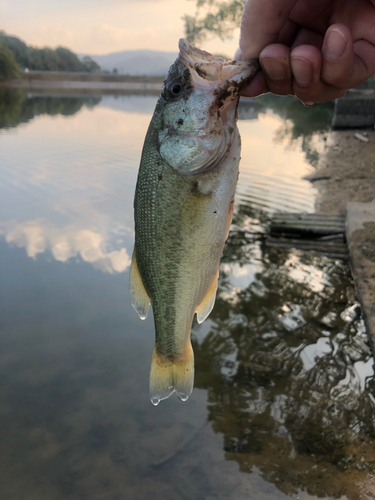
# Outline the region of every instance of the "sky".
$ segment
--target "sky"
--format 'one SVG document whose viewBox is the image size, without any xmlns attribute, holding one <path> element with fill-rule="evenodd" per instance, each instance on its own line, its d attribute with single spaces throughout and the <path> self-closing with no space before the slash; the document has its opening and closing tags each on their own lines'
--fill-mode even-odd
<svg viewBox="0 0 375 500">
<path fill-rule="evenodd" d="M 196 0 L 32 0 L 0 0 L 0 29 L 23 40 L 28 44 L 40 47 L 48 46 L 53 48 L 60 45 L 66 47 L 79 54 L 105 54 L 124 50 L 147 49 L 166 51 L 178 51 L 178 39 L 185 35 L 182 18 L 183 14 L 194 15 L 196 8 Z M 218 39 L 211 39 L 199 45 L 203 49 L 231 57 L 237 48 L 238 32 L 231 41 L 222 42 Z"/>
</svg>

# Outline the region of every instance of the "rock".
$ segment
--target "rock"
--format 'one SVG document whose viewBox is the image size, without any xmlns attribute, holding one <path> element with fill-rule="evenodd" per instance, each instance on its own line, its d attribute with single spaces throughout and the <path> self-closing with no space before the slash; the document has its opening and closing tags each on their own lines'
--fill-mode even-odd
<svg viewBox="0 0 375 500">
<path fill-rule="evenodd" d="M 355 138 L 360 141 L 366 143 L 370 142 L 369 141 L 369 138 L 364 135 L 365 134 L 355 133 L 354 135 L 354 139 Z"/>
</svg>

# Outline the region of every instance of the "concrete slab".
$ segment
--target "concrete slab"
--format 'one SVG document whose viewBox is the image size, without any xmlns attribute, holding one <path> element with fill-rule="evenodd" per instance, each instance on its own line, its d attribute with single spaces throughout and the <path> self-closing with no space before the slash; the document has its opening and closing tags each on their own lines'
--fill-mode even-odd
<svg viewBox="0 0 375 500">
<path fill-rule="evenodd" d="M 350 262 L 359 300 L 362 306 L 373 352 L 375 353 L 375 199 L 370 203 L 364 203 L 352 202 L 347 204 L 346 211 L 346 231 L 347 239 L 350 255 Z"/>
</svg>

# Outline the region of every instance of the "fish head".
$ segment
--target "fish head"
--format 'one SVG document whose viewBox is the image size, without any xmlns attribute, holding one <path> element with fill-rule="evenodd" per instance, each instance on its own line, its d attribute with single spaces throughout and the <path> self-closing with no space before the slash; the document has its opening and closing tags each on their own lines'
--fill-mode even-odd
<svg viewBox="0 0 375 500">
<path fill-rule="evenodd" d="M 156 111 L 157 119 L 155 123 L 158 133 L 159 152 L 163 159 L 183 176 L 196 175 L 209 172 L 219 165 L 225 156 L 233 140 L 236 127 L 237 109 L 240 90 L 255 74 L 259 68 L 259 60 L 235 61 L 212 55 L 191 45 L 182 38 L 179 42 L 179 56 L 168 72 Z"/>
</svg>

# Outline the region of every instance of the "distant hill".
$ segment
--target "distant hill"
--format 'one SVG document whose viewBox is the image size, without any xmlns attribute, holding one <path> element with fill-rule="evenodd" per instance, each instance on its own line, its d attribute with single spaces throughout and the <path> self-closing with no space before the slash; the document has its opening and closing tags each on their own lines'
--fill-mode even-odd
<svg viewBox="0 0 375 500">
<path fill-rule="evenodd" d="M 161 76 L 165 75 L 171 65 L 177 57 L 178 52 L 167 52 L 148 50 L 133 50 L 129 51 L 116 52 L 105 55 L 89 55 L 90 58 L 100 66 L 102 70 L 106 70 L 112 72 L 115 68 L 121 74 L 138 75 Z M 78 56 L 82 59 L 89 54 L 82 54 Z"/>
</svg>

